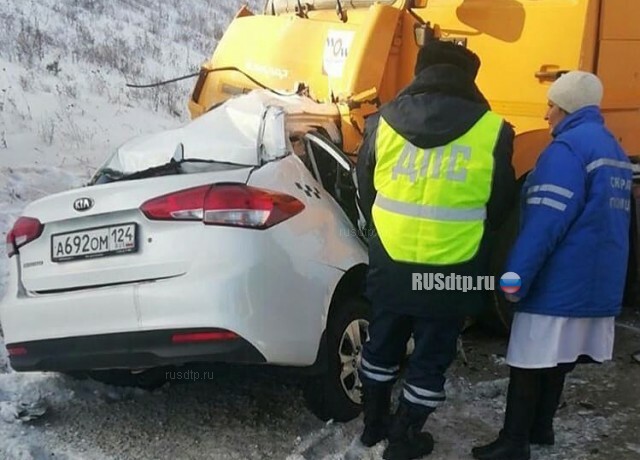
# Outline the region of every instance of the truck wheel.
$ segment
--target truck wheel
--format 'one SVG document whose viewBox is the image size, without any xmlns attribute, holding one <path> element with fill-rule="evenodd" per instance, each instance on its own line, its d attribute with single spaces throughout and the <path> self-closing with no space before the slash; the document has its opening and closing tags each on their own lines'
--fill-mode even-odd
<svg viewBox="0 0 640 460">
<path fill-rule="evenodd" d="M 499 280 L 504 272 L 506 260 L 518 234 L 520 214 L 519 204 L 517 202 L 513 207 L 501 228 L 497 230 L 493 236 L 491 259 L 491 273 L 494 275 L 496 282 L 495 290 L 492 297 L 492 304 L 486 313 L 479 318 L 480 323 L 495 333 L 502 335 L 508 335 L 513 317 L 513 305 L 505 300 L 499 285 Z"/>
<path fill-rule="evenodd" d="M 331 315 L 326 334 L 327 369 L 324 374 L 310 378 L 304 386 L 304 395 L 307 406 L 311 412 L 323 421 L 334 420 L 340 422 L 347 422 L 357 417 L 362 410 L 361 391 L 362 386 L 358 373 L 358 368 L 362 352 L 362 348 L 368 337 L 369 313 L 369 306 L 363 299 L 349 298 L 336 305 L 337 310 Z"/>
</svg>

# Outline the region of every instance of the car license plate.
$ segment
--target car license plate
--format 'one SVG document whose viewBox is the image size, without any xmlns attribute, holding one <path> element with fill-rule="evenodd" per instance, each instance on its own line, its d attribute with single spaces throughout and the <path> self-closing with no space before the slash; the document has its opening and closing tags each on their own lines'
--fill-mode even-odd
<svg viewBox="0 0 640 460">
<path fill-rule="evenodd" d="M 130 253 L 137 251 L 137 225 L 133 223 L 124 224 L 87 229 L 74 232 L 52 235 L 51 246 L 52 262 L 58 262 Z"/>
</svg>

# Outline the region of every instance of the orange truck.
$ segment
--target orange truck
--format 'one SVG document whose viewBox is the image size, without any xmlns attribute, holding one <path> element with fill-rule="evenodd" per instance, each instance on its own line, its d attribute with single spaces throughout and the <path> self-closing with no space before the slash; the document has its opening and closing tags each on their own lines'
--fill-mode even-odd
<svg viewBox="0 0 640 460">
<path fill-rule="evenodd" d="M 323 115 L 334 119 L 341 131 L 343 151 L 355 155 L 362 136 L 365 117 L 394 96 L 411 81 L 418 48 L 431 38 L 454 41 L 476 52 L 483 62 L 476 82 L 494 110 L 515 126 L 516 134 L 513 164 L 520 180 L 533 168 L 537 157 L 549 140 L 549 129 L 544 117 L 547 106 L 546 94 L 550 85 L 564 71 L 577 69 L 595 72 L 603 81 L 605 92 L 602 108 L 607 123 L 634 162 L 640 155 L 640 50 L 640 0 L 267 0 L 262 14 L 255 14 L 243 7 L 226 30 L 211 59 L 203 64 L 189 102 L 190 115 L 194 118 L 229 97 L 263 86 L 278 92 L 301 92 L 328 106 Z M 515 231 L 515 216 L 496 237 L 501 243 L 495 252 L 496 273 Z M 635 287 L 637 274 L 635 207 L 629 268 L 629 287 Z"/>
</svg>

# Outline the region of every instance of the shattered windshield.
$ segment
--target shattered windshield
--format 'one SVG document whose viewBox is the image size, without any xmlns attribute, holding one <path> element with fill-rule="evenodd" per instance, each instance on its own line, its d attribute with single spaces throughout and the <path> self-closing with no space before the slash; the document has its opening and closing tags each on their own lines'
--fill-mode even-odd
<svg viewBox="0 0 640 460">
<path fill-rule="evenodd" d="M 246 166 L 257 166 L 263 163 L 286 155 L 289 149 L 285 126 L 285 112 L 277 106 L 270 106 L 268 100 L 260 92 L 231 99 L 180 128 L 144 136 L 131 140 L 116 150 L 102 166 L 97 174 L 108 174 L 114 179 L 134 177 L 145 171 L 174 166 L 178 163 L 174 157 L 177 147 L 182 148 L 180 163 L 196 162 Z"/>
</svg>

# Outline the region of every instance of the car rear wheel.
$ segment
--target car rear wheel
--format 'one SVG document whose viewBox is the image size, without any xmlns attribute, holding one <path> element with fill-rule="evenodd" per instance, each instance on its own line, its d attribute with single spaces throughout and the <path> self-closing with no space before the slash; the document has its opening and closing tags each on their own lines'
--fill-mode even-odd
<svg viewBox="0 0 640 460">
<path fill-rule="evenodd" d="M 343 301 L 336 306 L 337 310 L 331 315 L 326 334 L 327 339 L 325 351 L 328 360 L 326 372 L 320 376 L 315 376 L 306 383 L 304 390 L 304 395 L 308 408 L 319 418 L 324 421 L 332 419 L 339 422 L 345 422 L 356 418 L 362 410 L 361 391 L 362 386 L 358 373 L 358 368 L 361 358 L 362 348 L 368 337 L 369 313 L 369 306 L 363 299 L 351 298 Z"/>
</svg>

